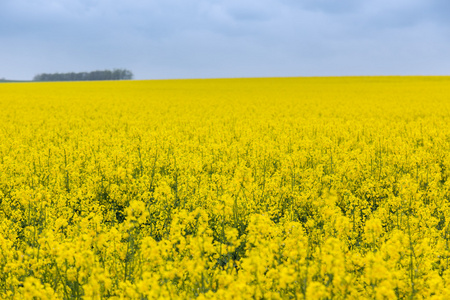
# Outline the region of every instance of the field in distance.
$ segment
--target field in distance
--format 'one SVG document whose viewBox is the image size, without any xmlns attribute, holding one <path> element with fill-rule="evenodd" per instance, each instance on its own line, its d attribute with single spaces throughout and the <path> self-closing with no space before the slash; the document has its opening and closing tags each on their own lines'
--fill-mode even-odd
<svg viewBox="0 0 450 300">
<path fill-rule="evenodd" d="M 338 78 L 284 78 L 28 83 L 3 83 L 0 89 L 0 298 L 76 299 L 127 298 L 135 299 L 176 298 L 336 299 L 450 298 L 450 125 L 450 77 L 342 77 Z"/>
</svg>

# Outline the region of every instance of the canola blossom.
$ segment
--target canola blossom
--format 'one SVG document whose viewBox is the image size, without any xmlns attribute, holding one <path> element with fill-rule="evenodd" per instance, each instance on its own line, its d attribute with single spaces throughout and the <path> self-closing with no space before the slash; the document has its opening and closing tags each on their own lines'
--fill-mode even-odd
<svg viewBox="0 0 450 300">
<path fill-rule="evenodd" d="M 48 83 L 5 83 L 0 85 L 0 299 L 401 299 L 450 299 L 450 77 L 344 77 L 340 78 L 281 78 Z"/>
</svg>

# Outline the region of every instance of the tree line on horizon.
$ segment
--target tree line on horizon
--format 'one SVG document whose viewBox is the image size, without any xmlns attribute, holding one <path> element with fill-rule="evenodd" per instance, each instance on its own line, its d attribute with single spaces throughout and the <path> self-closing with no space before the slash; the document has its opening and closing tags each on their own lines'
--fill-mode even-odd
<svg viewBox="0 0 450 300">
<path fill-rule="evenodd" d="M 133 74 L 130 70 L 124 69 L 116 69 L 112 70 L 100 70 L 89 72 L 81 72 L 77 73 L 73 72 L 65 73 L 45 73 L 39 74 L 34 76 L 33 81 L 83 81 L 106 80 L 128 80 L 133 79 Z"/>
</svg>

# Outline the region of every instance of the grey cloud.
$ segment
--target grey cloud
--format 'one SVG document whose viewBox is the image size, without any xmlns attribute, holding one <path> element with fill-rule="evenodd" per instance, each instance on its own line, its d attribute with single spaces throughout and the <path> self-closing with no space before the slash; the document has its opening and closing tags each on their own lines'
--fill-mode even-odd
<svg viewBox="0 0 450 300">
<path fill-rule="evenodd" d="M 74 0 L 59 1 L 38 0 L 2 0 L 0 4 L 0 64 L 14 71 L 9 75 L 0 73 L 0 77 L 30 78 L 37 72 L 74 71 L 120 67 L 132 69 L 138 78 L 250 76 L 343 75 L 405 73 L 443 73 L 450 42 L 449 26 L 450 2 L 446 0 L 249 0 Z M 416 60 L 415 65 L 406 61 Z"/>
<path fill-rule="evenodd" d="M 295 0 L 284 0 L 284 2 L 290 6 L 297 7 L 301 9 L 308 10 L 333 14 L 350 13 L 354 12 L 360 8 L 363 3 L 363 0 L 299 0 L 301 1 Z"/>
</svg>

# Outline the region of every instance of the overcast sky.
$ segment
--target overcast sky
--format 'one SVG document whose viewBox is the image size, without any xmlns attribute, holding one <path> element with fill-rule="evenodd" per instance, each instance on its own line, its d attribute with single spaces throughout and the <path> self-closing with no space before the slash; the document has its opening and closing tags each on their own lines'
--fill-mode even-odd
<svg viewBox="0 0 450 300">
<path fill-rule="evenodd" d="M 450 0 L 0 0 L 0 78 L 27 80 L 39 73 L 76 72 L 120 68 L 130 69 L 137 79 L 244 77 L 375 75 L 450 75 Z"/>
</svg>

